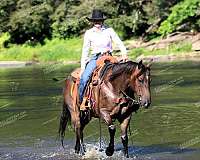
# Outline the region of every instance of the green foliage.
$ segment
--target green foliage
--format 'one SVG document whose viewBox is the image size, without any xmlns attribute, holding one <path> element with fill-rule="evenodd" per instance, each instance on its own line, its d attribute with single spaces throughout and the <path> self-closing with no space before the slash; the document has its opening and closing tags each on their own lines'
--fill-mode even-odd
<svg viewBox="0 0 200 160">
<path fill-rule="evenodd" d="M 140 14 L 139 12 L 135 12 L 135 14 L 131 16 L 121 15 L 117 18 L 105 20 L 107 21 L 105 23 L 114 28 L 120 35 L 123 39 L 132 38 L 130 37 L 142 35 L 148 27 L 147 20 L 145 19 L 141 16 L 138 15 Z"/>
<path fill-rule="evenodd" d="M 42 62 L 53 61 L 65 61 L 76 60 L 80 60 L 81 53 L 82 39 L 80 38 L 75 38 L 63 40 L 54 38 L 53 40 L 45 40 L 45 45 L 37 44 L 36 46 L 32 46 L 25 44 L 21 45 L 11 44 L 13 45 L 9 48 L 2 48 L 0 54 L 0 60 L 10 60 L 29 61 L 38 61 Z M 3 38 L 5 40 L 8 38 L 2 37 L 1 36 L 0 41 L 3 42 Z"/>
<path fill-rule="evenodd" d="M 78 19 L 67 19 L 66 21 L 60 22 L 57 21 L 52 24 L 53 33 L 53 37 L 64 38 L 68 38 L 72 37 L 79 36 L 81 32 L 88 24 L 85 17 Z"/>
<path fill-rule="evenodd" d="M 118 34 L 119 32 L 123 38 L 127 38 L 131 37 L 135 35 L 141 35 L 147 27 L 148 25 L 146 24 L 147 20 L 145 17 L 146 14 L 143 9 L 143 5 L 136 1 L 128 0 L 114 0 L 116 1 L 108 0 L 95 0 L 97 1 L 90 0 L 84 1 L 86 0 L 75 1 L 63 0 L 55 9 L 55 11 L 52 16 L 53 21 L 52 25 L 53 33 L 53 37 L 64 38 L 72 37 L 77 36 L 84 32 L 86 28 L 88 28 L 90 24 L 85 17 L 90 16 L 93 9 L 101 9 L 108 18 L 107 22 L 105 23 L 117 30 Z"/>
<path fill-rule="evenodd" d="M 83 38 L 79 38 L 63 39 L 55 38 L 52 40 L 45 40 L 45 44 L 44 45 L 38 44 L 34 46 L 31 46 L 26 44 L 20 45 L 12 44 L 10 48 L 0 48 L 0 60 L 10 60 L 29 61 L 38 61 L 42 62 L 55 61 L 75 61 L 73 60 L 79 61 L 81 56 L 81 51 Z M 129 58 L 134 59 L 142 54 L 146 56 L 147 55 L 161 55 L 186 53 L 191 52 L 192 47 L 191 43 L 183 43 L 179 42 L 181 43 L 171 45 L 168 47 L 164 49 L 150 50 L 143 48 L 139 48 L 133 49 L 129 51 Z M 0 37 L 0 44 L 2 44 L 9 38 L 9 34 L 5 34 Z"/>
<path fill-rule="evenodd" d="M 179 26 L 185 22 L 192 21 L 196 20 L 200 13 L 198 13 L 200 6 L 200 0 L 184 0 L 184 1 L 179 3 L 171 8 L 172 12 L 167 19 L 163 22 L 159 28 L 158 33 L 165 35 L 174 31 L 177 30 L 178 26 Z"/>
<path fill-rule="evenodd" d="M 4 32 L 7 32 L 8 28 L 7 23 L 8 23 L 10 14 L 15 10 L 16 6 L 17 0 L 1 0 L 0 5 L 0 34 Z"/>
<path fill-rule="evenodd" d="M 53 10 L 51 6 L 45 3 L 40 3 L 42 4 L 35 6 L 31 6 L 28 1 L 21 0 L 17 7 L 19 9 L 18 10 L 14 12 L 10 18 L 9 27 L 10 28 L 9 32 L 11 36 L 11 42 L 13 42 L 21 44 L 28 41 L 29 43 L 33 43 L 38 41 L 42 41 L 46 38 L 44 37 L 49 37 L 51 34 L 50 25 L 51 21 L 49 17 Z M 26 6 L 26 8 L 23 7 Z"/>
<path fill-rule="evenodd" d="M 10 43 L 27 44 L 34 45 L 39 42 L 44 43 L 44 38 L 56 38 L 65 39 L 71 37 L 76 37 L 82 35 L 85 31 L 90 26 L 90 22 L 87 21 L 85 17 L 90 16 L 93 9 L 101 9 L 107 17 L 106 24 L 114 28 L 120 35 L 124 39 L 141 36 L 149 35 L 149 39 L 154 38 L 160 34 L 164 35 L 183 28 L 186 26 L 188 30 L 192 29 L 196 30 L 200 30 L 200 13 L 199 0 L 124 0 L 51 0 L 1 0 L 0 7 L 0 34 L 2 33 L 9 32 L 11 38 L 5 43 L 8 47 Z M 160 24 L 164 19 L 166 19 L 162 24 L 160 28 L 159 29 Z M 153 26 L 151 31 L 149 31 L 150 26 Z M 159 31 L 157 33 L 158 27 Z"/>
<path fill-rule="evenodd" d="M 1 35 L 0 38 L 0 53 L 4 48 L 4 43 L 9 40 L 10 36 L 8 33 L 5 33 Z"/>
</svg>

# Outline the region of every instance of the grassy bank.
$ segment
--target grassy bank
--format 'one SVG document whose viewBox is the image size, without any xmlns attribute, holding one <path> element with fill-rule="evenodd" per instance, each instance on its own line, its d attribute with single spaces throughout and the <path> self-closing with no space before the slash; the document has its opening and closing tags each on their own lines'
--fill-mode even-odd
<svg viewBox="0 0 200 160">
<path fill-rule="evenodd" d="M 81 37 L 77 38 L 62 40 L 58 39 L 48 40 L 45 41 L 45 45 L 41 45 L 39 44 L 33 47 L 26 44 L 22 45 L 12 45 L 8 48 L 4 48 L 3 46 L 3 42 L 7 39 L 8 39 L 8 35 L 4 34 L 6 35 L 1 36 L 0 39 L 0 61 L 10 61 L 14 60 L 21 61 L 37 61 L 41 62 L 58 61 L 71 61 L 80 60 L 81 54 L 82 45 L 82 41 L 83 41 Z M 135 48 L 130 50 L 129 53 L 129 58 L 134 59 L 141 55 L 147 56 L 150 55 L 165 55 L 174 54 L 176 55 L 191 52 L 192 47 L 191 43 L 185 43 L 179 42 L 181 43 L 171 45 L 166 48 L 162 49 L 150 50 L 146 48 Z M 125 45 L 129 43 L 129 41 L 125 41 Z"/>
<path fill-rule="evenodd" d="M 8 38 L 5 35 L 0 38 L 0 43 L 1 47 L 0 48 L 0 60 L 13 61 L 11 60 L 24 61 L 38 61 L 42 62 L 53 61 L 66 61 L 79 60 L 81 55 L 82 42 L 82 38 L 75 38 L 63 40 L 57 39 L 49 40 L 45 40 L 45 45 L 41 45 L 39 44 L 33 47 L 26 44 L 22 45 L 12 45 L 8 48 L 4 48 L 3 46 L 3 42 Z"/>
<path fill-rule="evenodd" d="M 183 43 L 181 42 L 177 44 L 174 44 L 168 46 L 168 47 L 161 49 L 156 49 L 152 50 L 145 48 L 137 48 L 131 49 L 129 53 L 131 59 L 132 58 L 136 58 L 141 55 L 148 56 L 164 55 L 168 55 L 171 54 L 176 55 L 183 54 L 187 54 L 191 52 L 192 52 L 192 44 L 190 43 L 183 42 Z"/>
</svg>

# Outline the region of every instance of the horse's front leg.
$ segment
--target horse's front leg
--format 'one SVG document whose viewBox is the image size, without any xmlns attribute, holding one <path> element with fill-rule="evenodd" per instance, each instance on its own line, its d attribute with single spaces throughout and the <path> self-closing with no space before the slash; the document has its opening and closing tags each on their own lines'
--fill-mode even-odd
<svg viewBox="0 0 200 160">
<path fill-rule="evenodd" d="M 111 116 L 106 112 L 101 112 L 101 115 L 104 120 L 108 126 L 108 130 L 110 135 L 110 140 L 109 145 L 106 149 L 106 155 L 108 156 L 112 156 L 114 152 L 114 141 L 115 131 L 116 131 L 115 127 L 112 122 Z"/>
<path fill-rule="evenodd" d="M 83 112 L 81 115 L 80 119 L 81 125 L 80 129 L 81 143 L 81 148 L 80 148 L 82 152 L 86 152 L 86 147 L 83 141 L 83 131 L 85 127 L 89 122 L 91 119 L 90 114 L 87 112 Z"/>
<path fill-rule="evenodd" d="M 75 150 L 75 154 L 76 152 L 78 154 L 80 150 L 80 128 L 76 127 L 78 128 L 75 128 L 76 138 Z"/>
<path fill-rule="evenodd" d="M 129 158 L 127 157 L 129 157 L 128 152 L 128 138 L 127 131 L 130 120 L 130 117 L 132 116 L 130 116 L 128 117 L 122 121 L 120 125 L 121 131 L 121 138 L 124 149 L 124 151 L 123 149 L 125 157 Z"/>
</svg>

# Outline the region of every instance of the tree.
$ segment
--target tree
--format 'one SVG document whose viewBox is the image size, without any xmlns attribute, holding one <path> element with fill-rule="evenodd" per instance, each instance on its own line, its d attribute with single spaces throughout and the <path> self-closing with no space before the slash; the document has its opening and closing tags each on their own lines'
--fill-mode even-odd
<svg viewBox="0 0 200 160">
<path fill-rule="evenodd" d="M 125 38 L 129 38 L 133 36 L 136 36 L 141 35 L 148 26 L 147 22 L 148 20 L 147 15 L 144 9 L 144 6 L 149 2 L 151 1 L 147 0 L 136 0 L 138 1 L 132 0 L 107 0 L 101 1 L 103 0 L 98 0 L 92 1 L 94 0 L 90 0 L 84 1 L 86 0 L 80 0 L 80 5 L 74 6 L 73 5 L 71 9 L 70 10 L 69 16 L 78 18 L 82 17 L 85 17 L 90 15 L 93 9 L 101 9 L 104 13 L 108 19 L 108 20 L 105 21 L 106 24 L 116 29 L 118 33 L 120 33 L 121 37 Z"/>
<path fill-rule="evenodd" d="M 87 20 L 82 17 L 74 17 L 74 14 L 69 11 L 72 10 L 73 6 L 78 6 L 80 3 L 80 1 L 63 0 L 55 9 L 55 11 L 53 15 L 52 14 L 52 18 L 53 24 L 52 22 L 53 36 L 56 37 L 61 38 L 65 38 L 72 37 L 80 35 L 80 34 L 83 29 L 87 24 Z"/>
<path fill-rule="evenodd" d="M 0 34 L 7 31 L 8 29 L 8 25 L 7 25 L 9 21 L 10 14 L 16 9 L 16 6 L 17 0 L 1 0 L 0 7 Z"/>
<path fill-rule="evenodd" d="M 199 21 L 200 17 L 200 0 L 185 0 L 177 4 L 171 8 L 171 13 L 166 20 L 162 22 L 161 26 L 159 28 L 158 33 L 162 34 L 160 35 L 165 35 L 180 29 L 186 28 L 186 30 L 189 30 L 194 29 L 199 31 L 200 29 Z"/>
<path fill-rule="evenodd" d="M 51 35 L 51 28 L 50 30 L 51 22 L 50 15 L 52 14 L 53 10 L 53 8 L 48 4 L 37 0 L 37 4 L 29 1 L 23 0 L 19 0 L 16 7 L 18 9 L 11 15 L 10 20 L 8 25 L 9 27 L 9 32 L 11 39 L 10 37 L 10 42 L 14 43 L 18 43 L 21 44 L 25 42 L 42 42 L 45 38 L 46 37 L 50 37 Z"/>
</svg>

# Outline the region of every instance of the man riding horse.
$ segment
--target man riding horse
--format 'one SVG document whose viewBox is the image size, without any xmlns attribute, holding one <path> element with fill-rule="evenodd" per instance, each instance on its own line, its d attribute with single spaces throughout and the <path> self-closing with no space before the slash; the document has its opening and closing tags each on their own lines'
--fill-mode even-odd
<svg viewBox="0 0 200 160">
<path fill-rule="evenodd" d="M 113 29 L 104 25 L 103 23 L 105 19 L 101 10 L 93 10 L 91 19 L 87 17 L 88 20 L 93 23 L 93 27 L 91 29 L 87 30 L 84 36 L 84 40 L 82 52 L 81 65 L 81 70 L 80 74 L 81 76 L 79 88 L 79 94 L 80 104 L 83 100 L 84 92 L 88 81 L 93 72 L 96 67 L 96 62 L 100 57 L 106 53 L 110 53 L 111 55 L 112 49 L 112 42 L 113 42 L 120 48 L 121 52 L 121 60 L 125 61 L 127 58 L 127 52 L 125 46 L 116 33 Z M 89 52 L 91 48 L 91 52 L 92 56 L 89 60 Z"/>
</svg>

